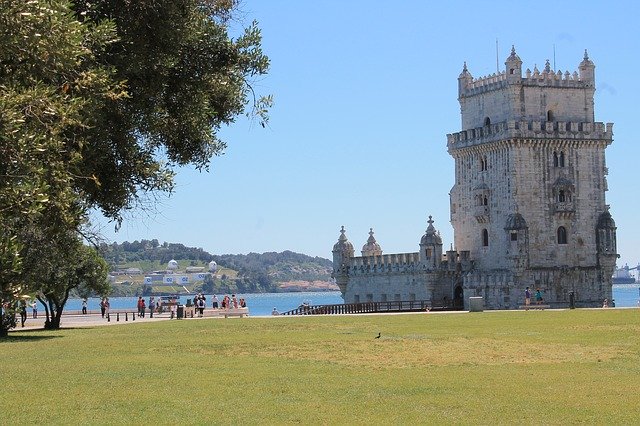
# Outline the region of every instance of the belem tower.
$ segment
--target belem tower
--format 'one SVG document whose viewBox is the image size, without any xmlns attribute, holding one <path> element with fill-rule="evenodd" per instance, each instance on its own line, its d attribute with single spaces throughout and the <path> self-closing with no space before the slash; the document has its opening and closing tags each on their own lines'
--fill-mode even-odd
<svg viewBox="0 0 640 426">
<path fill-rule="evenodd" d="M 586 51 L 576 72 L 552 71 L 548 60 L 543 70 L 522 70 L 522 62 L 513 47 L 503 72 L 475 79 L 465 65 L 458 79 L 458 97 L 461 109 L 461 131 L 447 135 L 447 148 L 455 163 L 455 181 L 450 193 L 450 218 L 454 233 L 454 249 L 443 252 L 443 242 L 430 215 L 425 233 L 420 239 L 418 252 L 384 254 L 372 231 L 358 257 L 343 228 L 333 250 L 333 275 L 346 303 L 427 300 L 434 304 L 468 309 L 470 297 L 482 296 L 486 309 L 514 309 L 523 304 L 525 287 L 543 291 L 545 302 L 553 307 L 567 307 L 572 293 L 577 307 L 601 306 L 604 299 L 612 296 L 612 277 L 617 257 L 615 224 L 605 200 L 607 190 L 605 148 L 612 143 L 612 123 L 595 122 L 594 114 L 595 68 Z"/>
</svg>

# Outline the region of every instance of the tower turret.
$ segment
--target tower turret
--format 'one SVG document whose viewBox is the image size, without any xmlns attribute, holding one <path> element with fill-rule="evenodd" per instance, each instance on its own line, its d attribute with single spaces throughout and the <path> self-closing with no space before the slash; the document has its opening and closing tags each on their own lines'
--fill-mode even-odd
<svg viewBox="0 0 640 426">
<path fill-rule="evenodd" d="M 511 83 L 517 83 L 521 80 L 522 76 L 522 61 L 516 53 L 515 48 L 512 44 L 511 54 L 507 59 L 505 63 L 506 67 L 506 76 L 507 80 Z"/>
<path fill-rule="evenodd" d="M 346 236 L 344 227 L 342 225 L 339 238 L 332 251 L 333 255 L 333 271 L 332 275 L 341 291 L 343 296 L 344 296 L 349 279 L 348 270 L 352 256 L 354 258 L 354 249 L 352 243 L 349 242 Z"/>
<path fill-rule="evenodd" d="M 594 87 L 595 81 L 595 66 L 593 62 L 589 58 L 587 50 L 585 49 L 583 61 L 579 65 L 579 78 L 584 82 L 587 87 Z"/>
<path fill-rule="evenodd" d="M 382 255 L 382 251 L 381 246 L 377 242 L 374 236 L 373 237 L 374 233 L 372 228 L 370 228 L 369 236 L 367 242 L 363 247 L 361 252 L 363 257 L 374 256 L 378 256 Z"/>
<path fill-rule="evenodd" d="M 420 250 L 419 254 L 420 262 L 429 269 L 433 269 L 437 268 L 442 258 L 442 240 L 439 234 L 433 225 L 434 221 L 432 220 L 432 216 L 429 216 L 428 227 L 424 235 L 422 236 L 420 244 Z"/>
<path fill-rule="evenodd" d="M 465 91 L 471 84 L 473 80 L 473 79 L 472 75 L 468 71 L 466 62 L 464 62 L 463 69 L 461 73 L 458 78 L 459 90 L 459 98 L 463 95 Z"/>
</svg>

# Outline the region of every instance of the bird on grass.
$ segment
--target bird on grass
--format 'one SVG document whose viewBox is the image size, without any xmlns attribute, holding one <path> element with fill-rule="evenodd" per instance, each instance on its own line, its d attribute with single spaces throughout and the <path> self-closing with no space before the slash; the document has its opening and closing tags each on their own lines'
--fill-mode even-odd
<svg viewBox="0 0 640 426">
<path fill-rule="evenodd" d="M 379 332 L 377 336 L 376 335 L 375 339 L 379 339 L 381 337 L 381 333 Z"/>
</svg>

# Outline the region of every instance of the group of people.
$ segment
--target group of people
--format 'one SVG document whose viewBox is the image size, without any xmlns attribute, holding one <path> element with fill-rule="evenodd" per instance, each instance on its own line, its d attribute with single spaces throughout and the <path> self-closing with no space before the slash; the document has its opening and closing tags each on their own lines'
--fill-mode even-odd
<svg viewBox="0 0 640 426">
<path fill-rule="evenodd" d="M 543 300 L 543 295 L 541 290 L 537 287 L 535 294 L 535 298 L 536 304 L 542 304 L 544 299 Z M 527 306 L 531 304 L 531 292 L 530 287 L 526 287 L 525 292 L 525 305 L 528 305 Z"/>
<path fill-rule="evenodd" d="M 140 296 L 137 303 L 138 317 L 140 318 L 144 318 L 147 307 L 145 300 Z M 156 305 L 154 297 L 150 297 L 148 306 L 149 310 L 149 317 L 153 319 L 153 314 L 156 309 Z"/>
<path fill-rule="evenodd" d="M 610 302 L 606 297 L 603 302 L 603 308 L 615 307 L 615 301 L 613 298 Z"/>
<path fill-rule="evenodd" d="M 100 307 L 102 318 L 108 317 L 109 315 L 110 304 L 109 299 L 108 297 L 103 297 L 105 298 L 102 298 L 100 303 Z"/>
</svg>

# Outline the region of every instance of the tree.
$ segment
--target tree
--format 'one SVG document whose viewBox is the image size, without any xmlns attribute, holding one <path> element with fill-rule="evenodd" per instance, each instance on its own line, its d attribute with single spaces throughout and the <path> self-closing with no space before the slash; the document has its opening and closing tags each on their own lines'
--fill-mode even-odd
<svg viewBox="0 0 640 426">
<path fill-rule="evenodd" d="M 268 121 L 267 110 L 271 103 L 271 97 L 256 98 L 251 83 L 259 76 L 268 72 L 269 60 L 262 52 L 260 30 L 255 22 L 248 26 L 240 37 L 234 39 L 229 36 L 229 23 L 238 9 L 238 0 L 140 0 L 133 2 L 126 0 L 74 0 L 76 17 L 83 22 L 98 24 L 109 18 L 116 25 L 118 40 L 97 54 L 100 63 L 115 70 L 117 80 L 126 82 L 127 97 L 103 106 L 97 125 L 86 131 L 91 142 L 84 147 L 84 159 L 78 166 L 77 174 L 94 178 L 78 182 L 89 203 L 100 208 L 104 215 L 120 223 L 122 210 L 141 204 L 142 194 L 153 194 L 157 191 L 172 192 L 175 167 L 191 164 L 200 169 L 207 169 L 211 158 L 222 153 L 227 144 L 216 136 L 220 128 L 231 123 L 251 105 L 251 112 L 257 114 L 263 126 Z"/>
<path fill-rule="evenodd" d="M 109 23 L 86 26 L 74 19 L 66 2 L 53 0 L 48 2 L 13 0 L 0 0 L 0 233 L 2 302 L 11 308 L 30 284 L 24 275 L 26 269 L 22 265 L 25 250 L 33 249 L 33 242 L 26 238 L 32 228 L 40 228 L 45 235 L 66 232 L 76 233 L 85 223 L 87 206 L 78 192 L 76 181 L 92 178 L 70 172 L 82 158 L 81 151 L 86 142 L 82 137 L 86 129 L 95 125 L 93 118 L 103 103 L 113 102 L 125 94 L 114 79 L 112 70 L 95 61 L 95 53 L 115 39 L 115 28 Z"/>
<path fill-rule="evenodd" d="M 76 262 L 74 244 L 67 242 L 86 234 L 87 212 L 96 207 L 119 225 L 123 210 L 136 206 L 143 194 L 154 194 L 158 191 L 172 191 L 175 167 L 189 164 L 207 170 L 211 157 L 222 153 L 226 144 L 216 136 L 221 126 L 230 124 L 250 106 L 264 126 L 271 97 L 257 98 L 251 86 L 253 79 L 267 72 L 269 61 L 260 48 L 260 32 L 254 21 L 238 39 L 229 37 L 229 23 L 237 8 L 236 0 L 75 0 L 70 4 L 62 0 L 35 1 L 0 0 L 0 229 L 4 253 L 19 247 L 18 257 L 32 259 L 55 263 L 45 250 L 67 248 L 71 253 L 59 253 Z M 13 303 L 20 287 L 15 279 L 5 278 L 28 270 L 2 258 L 3 266 L 12 264 L 10 274 L 2 275 L 3 302 Z M 51 269 L 41 285 L 31 274 L 20 278 L 32 292 L 55 287 Z M 54 315 L 64 307 L 64 292 L 48 291 L 46 298 Z M 42 241 L 63 241 L 60 247 L 36 246 L 29 236 L 34 233 L 42 234 Z M 74 281 L 70 270 L 62 277 L 65 286 Z"/>
<path fill-rule="evenodd" d="M 61 316 L 65 305 L 72 291 L 76 290 L 79 294 L 90 294 L 105 295 L 109 293 L 110 287 L 107 279 L 108 273 L 108 266 L 95 248 L 84 245 L 75 232 L 60 233 L 55 235 L 43 233 L 40 229 L 34 229 L 30 234 L 30 238 L 35 244 L 30 245 L 30 249 L 25 251 L 23 256 L 26 272 L 23 276 L 26 284 L 26 293 L 35 294 L 37 298 L 45 307 L 45 329 L 56 329 L 60 327 Z"/>
</svg>

